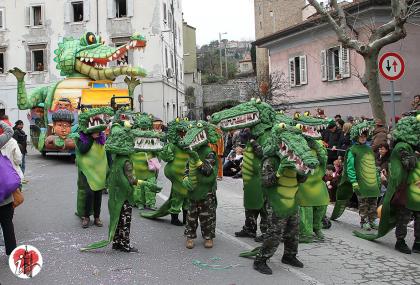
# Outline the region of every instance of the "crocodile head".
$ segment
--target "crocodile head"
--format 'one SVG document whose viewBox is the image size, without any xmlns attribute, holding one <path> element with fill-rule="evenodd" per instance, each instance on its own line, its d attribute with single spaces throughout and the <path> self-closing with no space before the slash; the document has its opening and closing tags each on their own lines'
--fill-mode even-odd
<svg viewBox="0 0 420 285">
<path fill-rule="evenodd" d="M 171 143 L 181 147 L 180 143 L 185 136 L 188 130 L 188 127 L 190 123 L 188 119 L 186 118 L 183 119 L 179 118 L 174 119 L 176 120 L 171 121 L 168 125 L 167 139 L 169 143 Z"/>
<path fill-rule="evenodd" d="M 277 146 L 278 154 L 282 159 L 282 160 L 287 162 L 290 166 L 294 166 L 298 172 L 305 174 L 312 172 L 312 174 L 319 163 L 317 158 L 311 151 L 301 131 L 302 127 L 301 125 L 289 126 L 284 123 L 280 123 L 273 126 L 271 137 L 273 143 Z"/>
<path fill-rule="evenodd" d="M 60 46 L 54 52 L 56 56 L 54 60 L 57 64 L 57 69 L 60 70 L 62 76 L 68 76 L 79 73 L 84 75 L 94 80 L 113 80 L 120 75 L 126 75 L 134 77 L 138 76 L 142 77 L 146 76 L 146 72 L 142 68 L 126 66 L 124 63 L 119 66 L 113 67 L 108 67 L 109 62 L 119 61 L 127 55 L 128 50 L 133 49 L 143 49 L 147 46 L 145 38 L 139 35 L 133 35 L 128 43 L 118 48 L 108 46 L 104 44 L 101 37 L 87 31 L 80 39 L 65 38 L 58 45 Z"/>
<path fill-rule="evenodd" d="M 364 133 L 366 133 L 368 138 L 372 133 L 374 128 L 374 122 L 366 121 L 364 121 L 353 125 L 351 128 L 350 133 L 350 137 L 353 141 L 357 141 L 358 137 Z"/>
<path fill-rule="evenodd" d="M 219 126 L 224 131 L 239 129 L 250 128 L 252 134 L 257 136 L 262 134 L 267 129 L 271 128 L 275 121 L 276 114 L 273 108 L 268 104 L 259 100 L 251 99 L 251 101 L 243 103 L 231 108 L 215 113 L 211 117 L 211 122 Z"/>
<path fill-rule="evenodd" d="M 113 121 L 114 124 L 120 124 L 121 126 L 125 126 L 130 128 L 134 126 L 135 124 L 135 119 L 137 115 L 137 113 L 129 108 L 130 107 L 123 107 L 119 109 L 118 109 L 114 116 Z"/>
<path fill-rule="evenodd" d="M 280 111 L 276 112 L 276 122 L 279 123 L 285 123 L 287 125 L 293 126 L 295 123 L 292 117 L 289 116 L 284 113 L 284 111 Z"/>
<path fill-rule="evenodd" d="M 132 153 L 136 151 L 134 147 L 134 135 L 132 129 L 129 127 L 125 127 L 118 124 L 113 124 L 109 137 L 107 139 L 105 146 L 106 151 L 113 154 L 128 156 L 132 154 Z"/>
<path fill-rule="evenodd" d="M 300 113 L 296 112 L 294 116 L 294 120 L 298 123 L 302 125 L 302 132 L 305 137 L 318 140 L 322 138 L 320 131 L 326 129 L 328 126 L 328 120 L 311 116 L 310 112 L 306 111 L 302 116 Z"/>
<path fill-rule="evenodd" d="M 163 140 L 165 135 L 159 132 L 158 132 L 153 129 L 153 116 L 146 113 L 137 113 L 133 115 L 134 123 L 133 127 L 134 143 L 134 149 L 137 151 L 149 152 L 150 151 L 157 152 L 162 150 L 164 145 Z"/>
<path fill-rule="evenodd" d="M 215 126 L 207 122 L 199 120 L 201 121 L 191 121 L 188 126 L 188 130 L 183 138 L 179 143 L 182 148 L 197 149 L 202 146 L 210 143 L 215 144 L 220 137 L 216 130 Z"/>
<path fill-rule="evenodd" d="M 79 129 L 86 134 L 95 133 L 103 131 L 107 128 L 108 124 L 108 119 L 115 114 L 112 109 L 108 107 L 103 107 L 101 108 L 94 108 L 90 109 L 82 108 L 78 118 Z"/>
<path fill-rule="evenodd" d="M 398 143 L 399 141 L 404 142 L 413 146 L 418 150 L 420 149 L 420 113 L 415 116 L 408 116 L 403 118 L 399 120 L 393 132 L 393 137 Z"/>
</svg>

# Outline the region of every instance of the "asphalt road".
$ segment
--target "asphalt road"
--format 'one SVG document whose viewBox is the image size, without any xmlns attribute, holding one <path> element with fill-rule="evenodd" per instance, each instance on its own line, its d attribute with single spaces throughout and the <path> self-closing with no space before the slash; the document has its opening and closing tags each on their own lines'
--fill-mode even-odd
<svg viewBox="0 0 420 285">
<path fill-rule="evenodd" d="M 347 210 L 339 222 L 334 222 L 333 227 L 325 232 L 327 238 L 325 242 L 299 246 L 299 257 L 306 266 L 301 270 L 282 264 L 280 260 L 283 250 L 282 245 L 269 264 L 275 273 L 271 276 L 262 275 L 252 269 L 252 260 L 239 258 L 238 253 L 258 245 L 250 239 L 239 239 L 234 237 L 233 233 L 241 228 L 244 218 L 242 203 L 242 181 L 226 178 L 218 184 L 217 234 L 214 249 L 204 249 L 201 238 L 197 239 L 195 248 L 191 250 L 185 249 L 184 228 L 170 225 L 168 217 L 153 221 L 139 217 L 138 210 L 134 210 L 131 235 L 133 245 L 140 249 L 139 254 L 127 254 L 113 251 L 110 247 L 88 253 L 79 252 L 79 248 L 92 242 L 106 238 L 108 221 L 107 204 L 107 195 L 103 199 L 102 218 L 105 224 L 104 228 L 91 227 L 87 229 L 80 228 L 80 220 L 74 215 L 76 196 L 76 167 L 68 160 L 54 157 L 44 158 L 32 152 L 27 159 L 27 178 L 30 182 L 24 189 L 25 203 L 16 210 L 14 222 L 17 237 L 19 244 L 29 244 L 38 248 L 43 255 L 44 263 L 41 273 L 29 281 L 14 277 L 8 267 L 4 247 L 0 247 L 0 284 L 160 284 L 329 284 L 420 284 L 420 254 L 405 255 L 393 250 L 395 240 L 394 235 L 390 234 L 376 242 L 368 242 L 352 236 L 351 231 L 358 228 L 358 214 Z M 169 193 L 169 183 L 164 177 L 160 177 L 160 182 L 165 188 L 159 195 L 158 204 L 162 203 Z M 410 229 L 408 241 L 410 247 L 413 241 L 413 233 Z"/>
</svg>

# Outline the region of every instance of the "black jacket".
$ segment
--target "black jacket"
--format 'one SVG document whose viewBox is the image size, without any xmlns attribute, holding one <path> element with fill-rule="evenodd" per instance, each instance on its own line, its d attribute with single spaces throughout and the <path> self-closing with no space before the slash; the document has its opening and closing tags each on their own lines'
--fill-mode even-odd
<svg viewBox="0 0 420 285">
<path fill-rule="evenodd" d="M 19 146 L 20 150 L 22 154 L 26 154 L 27 152 L 27 136 L 24 131 L 16 128 L 15 130 L 14 128 L 14 133 L 13 137 L 17 142 Z"/>
</svg>

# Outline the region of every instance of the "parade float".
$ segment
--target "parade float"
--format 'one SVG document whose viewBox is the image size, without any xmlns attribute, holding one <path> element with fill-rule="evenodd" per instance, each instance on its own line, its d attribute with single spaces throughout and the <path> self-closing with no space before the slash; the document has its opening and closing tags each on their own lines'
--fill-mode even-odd
<svg viewBox="0 0 420 285">
<path fill-rule="evenodd" d="M 132 98 L 134 89 L 140 82 L 136 77 L 143 77 L 147 74 L 142 68 L 127 66 L 123 59 L 130 49 L 144 49 L 146 45 L 146 39 L 139 35 L 133 35 L 128 43 L 118 48 L 105 45 L 100 36 L 87 32 L 79 39 L 65 38 L 58 44 L 58 48 L 54 51 L 56 67 L 64 79 L 46 86 L 39 87 L 27 92 L 24 79 L 26 73 L 16 67 L 9 71 L 17 78 L 17 102 L 19 110 L 30 110 L 30 132 L 32 144 L 43 154 L 50 153 L 62 153 L 73 154 L 75 149 L 74 139 L 77 135 L 78 125 L 78 117 L 81 108 L 90 108 L 111 106 L 115 109 L 122 105 L 127 105 L 133 102 Z M 127 89 L 118 89 L 113 86 L 114 79 L 122 75 L 126 76 Z M 107 67 L 112 62 L 122 63 L 114 67 Z M 70 111 L 55 115 L 60 109 Z"/>
</svg>

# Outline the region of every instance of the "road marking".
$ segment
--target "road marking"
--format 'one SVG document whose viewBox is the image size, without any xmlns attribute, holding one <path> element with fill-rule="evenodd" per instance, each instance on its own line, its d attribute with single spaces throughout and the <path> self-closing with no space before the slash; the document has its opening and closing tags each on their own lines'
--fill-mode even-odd
<svg viewBox="0 0 420 285">
<path fill-rule="evenodd" d="M 279 266 L 286 271 L 287 271 L 295 275 L 302 280 L 310 284 L 317 285 L 323 285 L 325 284 L 308 275 L 292 267 L 286 266 L 285 266 L 280 263 Z M 251 250 L 255 248 L 254 247 L 247 243 L 231 235 L 216 227 L 216 232 L 221 236 L 228 240 L 237 244 L 247 250 Z M 162 199 L 165 201 L 169 198 L 167 196 L 161 193 L 156 194 Z M 274 257 L 271 259 L 275 259 L 277 261 L 281 262 L 280 258 L 278 257 Z"/>
</svg>

